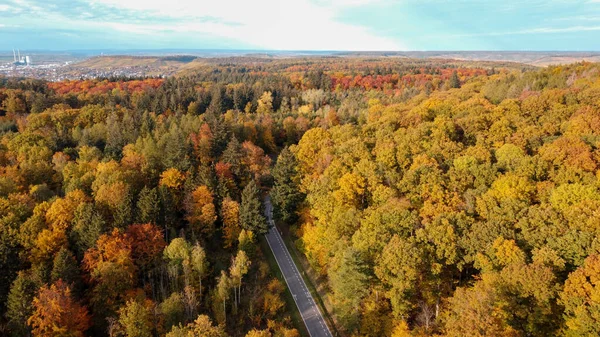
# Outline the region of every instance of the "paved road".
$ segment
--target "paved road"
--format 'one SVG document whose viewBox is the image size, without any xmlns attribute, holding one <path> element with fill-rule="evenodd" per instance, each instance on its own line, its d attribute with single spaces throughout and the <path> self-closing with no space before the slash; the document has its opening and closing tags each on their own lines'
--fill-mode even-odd
<svg viewBox="0 0 600 337">
<path fill-rule="evenodd" d="M 272 219 L 272 206 L 268 196 L 265 200 L 265 213 L 269 226 L 269 231 L 265 236 L 288 286 L 304 322 L 311 337 L 333 337 L 318 307 L 310 293 L 295 264 L 292 259 L 288 250 L 283 241 L 283 240 Z"/>
</svg>

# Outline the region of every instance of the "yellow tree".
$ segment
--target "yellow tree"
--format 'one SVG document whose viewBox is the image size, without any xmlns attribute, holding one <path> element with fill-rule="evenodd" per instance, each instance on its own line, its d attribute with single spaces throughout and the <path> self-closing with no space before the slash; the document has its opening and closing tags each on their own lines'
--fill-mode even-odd
<svg viewBox="0 0 600 337">
<path fill-rule="evenodd" d="M 259 114 L 268 114 L 273 112 L 273 97 L 271 92 L 269 91 L 265 91 L 258 100 L 257 103 L 258 103 L 257 112 Z"/>
<path fill-rule="evenodd" d="M 224 244 L 225 248 L 231 248 L 232 246 L 237 240 L 239 236 L 241 229 L 239 222 L 239 203 L 228 197 L 223 200 L 221 211 L 221 217 L 223 222 L 224 240 Z"/>
<path fill-rule="evenodd" d="M 204 315 L 200 315 L 195 321 L 191 323 L 184 327 L 176 327 L 170 332 L 165 337 L 226 337 L 228 336 L 221 326 L 214 326 L 212 322 L 208 316 Z"/>
<path fill-rule="evenodd" d="M 239 250 L 236 256 L 232 261 L 230 268 L 231 284 L 234 290 L 234 301 L 236 309 L 241 300 L 241 290 L 242 280 L 243 276 L 247 273 L 249 269 L 250 261 L 247 255 L 243 250 Z"/>
<path fill-rule="evenodd" d="M 596 336 L 600 335 L 600 255 L 592 255 L 585 259 L 584 264 L 576 270 L 570 274 L 564 285 L 564 289 L 560 296 L 560 300 L 565 308 L 566 327 L 565 336 Z"/>
<path fill-rule="evenodd" d="M 188 198 L 186 202 L 187 219 L 196 233 L 201 233 L 209 236 L 214 233 L 214 223 L 217 218 L 214 203 L 213 195 L 207 186 L 201 185 L 194 190 Z"/>
</svg>

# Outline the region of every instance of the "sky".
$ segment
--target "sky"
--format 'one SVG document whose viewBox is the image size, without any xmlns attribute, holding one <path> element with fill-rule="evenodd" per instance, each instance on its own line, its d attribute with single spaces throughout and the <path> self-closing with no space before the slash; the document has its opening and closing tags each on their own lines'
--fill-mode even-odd
<svg viewBox="0 0 600 337">
<path fill-rule="evenodd" d="M 0 50 L 82 50 L 123 49 L 212 49 L 361 51 L 458 50 L 493 50 L 600 51 L 600 0 L 141 0 L 0 0 Z"/>
</svg>

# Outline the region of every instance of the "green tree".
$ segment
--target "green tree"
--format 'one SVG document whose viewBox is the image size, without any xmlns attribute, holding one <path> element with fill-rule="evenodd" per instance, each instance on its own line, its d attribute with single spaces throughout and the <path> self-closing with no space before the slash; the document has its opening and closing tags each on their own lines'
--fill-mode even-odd
<svg viewBox="0 0 600 337">
<path fill-rule="evenodd" d="M 129 300 L 119 311 L 119 322 L 124 332 L 125 336 L 130 337 L 151 337 L 153 329 L 152 317 L 152 313 L 148 306 L 135 300 Z"/>
<path fill-rule="evenodd" d="M 449 84 L 450 88 L 460 88 L 461 84 L 460 85 L 460 80 L 458 76 L 458 74 L 456 70 L 454 70 L 451 75 L 449 80 Z"/>
<path fill-rule="evenodd" d="M 299 186 L 297 178 L 297 169 L 298 163 L 294 154 L 286 147 L 279 155 L 276 163 L 272 171 L 272 175 L 274 179 L 274 186 L 270 193 L 273 204 L 275 217 L 289 224 L 295 223 L 297 219 L 297 210 L 304 197 L 299 190 Z"/>
<path fill-rule="evenodd" d="M 78 289 L 80 278 L 80 273 L 77 261 L 74 256 L 67 248 L 63 247 L 59 251 L 54 258 L 52 271 L 50 275 L 52 280 L 50 281 L 55 282 L 61 279 L 66 282 L 75 289 Z"/>
<path fill-rule="evenodd" d="M 168 262 L 170 275 L 173 279 L 177 280 L 180 268 L 183 268 L 185 280 L 184 278 L 185 284 L 189 284 L 191 276 L 191 245 L 183 238 L 176 238 L 170 242 L 168 246 L 163 250 L 163 255 Z"/>
<path fill-rule="evenodd" d="M 106 225 L 104 219 L 95 209 L 92 203 L 84 203 L 79 205 L 75 211 L 72 230 L 71 233 L 71 241 L 74 243 L 75 251 L 79 257 L 82 257 L 84 252 L 88 249 L 94 246 L 99 237 L 103 234 L 106 229 Z"/>
<path fill-rule="evenodd" d="M 106 137 L 106 142 L 105 153 L 109 156 L 116 159 L 120 158 L 122 149 L 125 144 L 123 132 L 122 132 L 119 119 L 117 112 L 113 112 L 113 113 L 109 115 L 106 121 L 107 132 Z"/>
<path fill-rule="evenodd" d="M 265 217 L 263 215 L 263 207 L 260 198 L 260 191 L 255 182 L 251 180 L 244 189 L 242 193 L 242 199 L 240 207 L 240 225 L 245 229 L 261 234 L 265 234 L 268 230 L 268 228 Z"/>
<path fill-rule="evenodd" d="M 417 285 L 423 262 L 423 255 L 413 238 L 405 239 L 395 234 L 384 249 L 380 259 L 375 267 L 375 273 L 384 285 L 387 290 L 388 296 L 392 304 L 394 314 L 398 317 L 404 316 L 414 308 L 414 302 L 418 287 Z"/>
<path fill-rule="evenodd" d="M 216 300 L 214 306 L 216 313 L 222 323 L 225 323 L 227 318 L 226 301 L 230 298 L 231 281 L 227 275 L 225 271 L 221 271 L 221 273 L 218 278 L 215 293 Z M 222 303 L 222 310 L 220 310 L 221 306 L 219 303 Z M 221 317 L 221 312 L 223 313 Z"/>
<path fill-rule="evenodd" d="M 159 305 L 159 310 L 163 316 L 164 322 L 164 326 L 165 330 L 171 330 L 172 327 L 184 322 L 185 318 L 185 308 L 183 296 L 179 292 L 174 292 L 166 299 Z"/>
<path fill-rule="evenodd" d="M 366 273 L 366 267 L 359 254 L 355 249 L 351 248 L 338 250 L 334 258 L 328 271 L 329 283 L 333 292 L 333 297 L 335 304 L 336 311 L 341 323 L 347 330 L 351 331 L 357 328 L 360 311 L 355 310 L 361 306 L 362 299 L 368 294 L 368 277 Z"/>
<path fill-rule="evenodd" d="M 238 183 L 242 180 L 245 179 L 243 166 L 242 165 L 242 161 L 244 156 L 244 152 L 242 146 L 238 140 L 234 135 L 227 145 L 225 150 L 222 155 L 222 162 L 230 165 L 231 172 L 237 177 Z"/>
<path fill-rule="evenodd" d="M 247 274 L 249 270 L 250 262 L 249 258 L 243 250 L 240 250 L 232 261 L 230 268 L 231 284 L 234 290 L 234 301 L 236 308 L 241 301 L 241 290 L 242 280 L 243 276 Z"/>
<path fill-rule="evenodd" d="M 6 316 L 8 320 L 11 336 L 20 337 L 24 337 L 30 335 L 30 329 L 27 323 L 28 318 L 32 315 L 33 309 L 32 300 L 40 285 L 36 278 L 27 272 L 21 271 L 18 275 L 14 282 L 13 282 L 8 296 Z"/>
<path fill-rule="evenodd" d="M 200 296 L 202 293 L 202 279 L 206 276 L 208 269 L 208 262 L 206 258 L 206 253 L 204 249 L 198 242 L 192 247 L 191 254 L 191 268 L 197 275 L 199 283 L 199 290 Z"/>
<path fill-rule="evenodd" d="M 151 189 L 144 185 L 144 188 L 140 191 L 139 196 L 137 203 L 137 221 L 140 223 L 150 223 L 157 224 L 158 222 L 160 211 L 160 199 L 156 188 Z"/>
</svg>

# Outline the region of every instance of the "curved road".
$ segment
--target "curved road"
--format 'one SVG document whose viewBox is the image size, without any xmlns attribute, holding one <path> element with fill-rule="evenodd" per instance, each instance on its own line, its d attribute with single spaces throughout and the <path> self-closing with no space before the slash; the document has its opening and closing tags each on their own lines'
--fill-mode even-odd
<svg viewBox="0 0 600 337">
<path fill-rule="evenodd" d="M 269 197 L 265 197 L 265 213 L 269 226 L 269 231 L 265 236 L 290 291 L 292 295 L 308 331 L 311 337 L 333 337 L 318 307 L 308 289 L 286 246 L 279 232 L 275 226 L 272 217 L 272 206 Z"/>
</svg>

